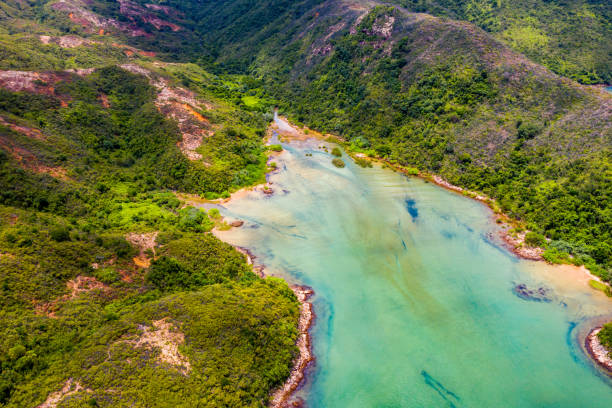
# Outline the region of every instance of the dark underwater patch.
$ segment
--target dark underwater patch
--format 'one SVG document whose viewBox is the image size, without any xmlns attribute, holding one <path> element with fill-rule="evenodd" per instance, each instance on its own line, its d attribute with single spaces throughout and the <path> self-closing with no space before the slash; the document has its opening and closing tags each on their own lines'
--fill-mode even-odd
<svg viewBox="0 0 612 408">
<path fill-rule="evenodd" d="M 412 218 L 413 222 L 419 216 L 418 209 L 417 209 L 415 200 L 408 198 L 406 199 L 405 200 L 405 205 L 406 209 Z"/>
<path fill-rule="evenodd" d="M 449 390 L 442 384 L 434 378 L 426 371 L 422 369 L 421 374 L 424 379 L 426 385 L 427 385 L 433 389 L 448 403 L 450 408 L 456 408 L 457 406 L 456 404 L 460 402 L 461 400 L 456 394 Z"/>
<path fill-rule="evenodd" d="M 549 289 L 543 287 L 533 288 L 533 289 L 528 287 L 524 283 L 520 283 L 513 287 L 513 293 L 518 297 L 524 300 L 530 301 L 543 302 L 550 303 L 552 299 L 549 295 Z"/>
<path fill-rule="evenodd" d="M 452 239 L 456 237 L 456 233 L 449 231 L 444 230 L 440 233 L 447 239 Z"/>
<path fill-rule="evenodd" d="M 566 343 L 570 352 L 570 354 L 572 358 L 575 362 L 580 362 L 580 360 L 578 356 L 575 352 L 575 348 L 573 340 L 573 332 L 576 327 L 577 327 L 578 323 L 573 321 L 569 321 L 568 329 L 566 333 Z"/>
</svg>

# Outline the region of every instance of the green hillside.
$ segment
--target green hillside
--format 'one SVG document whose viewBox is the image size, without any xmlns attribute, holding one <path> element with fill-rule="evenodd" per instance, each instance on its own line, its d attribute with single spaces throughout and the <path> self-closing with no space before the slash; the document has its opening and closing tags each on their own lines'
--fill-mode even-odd
<svg viewBox="0 0 612 408">
<path fill-rule="evenodd" d="M 612 3 L 605 0 L 522 0 L 515 1 L 497 0 L 399 0 L 391 3 L 400 4 L 414 11 L 468 21 L 474 23 L 508 45 L 559 74 L 586 84 L 599 83 L 612 83 Z"/>
</svg>

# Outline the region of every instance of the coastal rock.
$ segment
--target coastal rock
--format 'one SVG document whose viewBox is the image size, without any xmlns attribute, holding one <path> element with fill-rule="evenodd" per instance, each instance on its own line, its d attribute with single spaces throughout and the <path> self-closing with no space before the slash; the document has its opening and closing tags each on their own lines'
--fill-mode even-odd
<svg viewBox="0 0 612 408">
<path fill-rule="evenodd" d="M 520 298 L 524 300 L 540 302 L 551 302 L 552 299 L 548 296 L 549 290 L 543 287 L 540 287 L 532 289 L 528 288 L 526 285 L 521 283 L 514 286 L 513 293 Z"/>
<path fill-rule="evenodd" d="M 607 371 L 609 375 L 612 375 L 612 358 L 609 353 L 609 352 L 601 343 L 597 335 L 601 331 L 602 327 L 596 327 L 588 335 L 585 340 L 585 346 L 589 354 L 596 362 L 596 363 Z"/>
<path fill-rule="evenodd" d="M 305 370 L 314 359 L 311 349 L 311 342 L 309 330 L 313 322 L 314 317 L 314 313 L 311 302 L 306 301 L 313 295 L 314 291 L 310 288 L 305 286 L 292 286 L 291 288 L 301 304 L 299 327 L 298 325 L 299 335 L 296 344 L 299 350 L 299 355 L 295 362 L 290 375 L 286 382 L 275 392 L 271 395 L 269 407 L 276 408 L 283 408 L 289 406 L 301 406 L 302 401 L 298 400 L 290 402 L 291 396 L 303 380 L 305 376 Z"/>
<path fill-rule="evenodd" d="M 242 227 L 240 226 L 244 225 L 244 221 L 240 220 L 234 220 L 236 221 L 232 221 L 230 224 L 231 227 Z"/>
</svg>

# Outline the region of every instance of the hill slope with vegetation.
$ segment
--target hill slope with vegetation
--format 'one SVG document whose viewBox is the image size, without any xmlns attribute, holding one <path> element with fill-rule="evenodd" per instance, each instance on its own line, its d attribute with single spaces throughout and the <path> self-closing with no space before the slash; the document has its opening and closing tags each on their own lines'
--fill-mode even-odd
<svg viewBox="0 0 612 408">
<path fill-rule="evenodd" d="M 177 198 L 176 192 L 193 193 L 213 199 L 265 180 L 267 154 L 262 139 L 269 120 L 260 101 L 249 109 L 243 104 L 242 82 L 222 79 L 194 65 L 162 63 L 151 53 L 123 43 L 121 34 L 67 30 L 61 21 L 44 14 L 45 3 L 3 2 L 0 36 L 0 292 L 0 407 L 85 407 L 266 406 L 271 391 L 288 377 L 296 351 L 299 303 L 284 281 L 257 277 L 243 255 L 210 234 L 211 228 L 228 228 L 218 213 L 188 206 Z"/>
<path fill-rule="evenodd" d="M 556 73 L 586 84 L 601 83 L 612 84 L 612 3 L 604 0 L 411 0 L 400 0 L 388 2 L 402 5 L 413 11 L 472 22 L 506 43 L 515 50 L 544 65 Z"/>
</svg>

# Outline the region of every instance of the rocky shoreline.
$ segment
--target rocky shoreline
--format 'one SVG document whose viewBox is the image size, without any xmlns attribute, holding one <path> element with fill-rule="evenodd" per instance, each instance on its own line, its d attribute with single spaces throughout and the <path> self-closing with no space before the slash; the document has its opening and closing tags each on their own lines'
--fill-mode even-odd
<svg viewBox="0 0 612 408">
<path fill-rule="evenodd" d="M 299 350 L 299 354 L 294 362 L 290 375 L 283 385 L 278 388 L 271 394 L 269 408 L 283 408 L 291 406 L 298 407 L 303 406 L 303 401 L 298 399 L 292 401 L 293 394 L 301 386 L 306 374 L 306 370 L 315 359 L 312 353 L 312 346 L 310 334 L 310 329 L 314 321 L 315 316 L 312 303 L 307 300 L 314 294 L 313 289 L 309 287 L 300 285 L 292 285 L 291 288 L 300 303 L 300 315 L 298 327 L 298 337 L 296 344 Z M 235 246 L 238 251 L 246 256 L 248 264 L 252 265 L 255 273 L 262 278 L 266 277 L 264 265 L 255 265 L 256 256 L 247 248 Z"/>
<path fill-rule="evenodd" d="M 600 367 L 604 369 L 607 374 L 612 377 L 612 359 L 609 354 L 608 350 L 601 344 L 597 335 L 601 331 L 602 327 L 600 326 L 591 330 L 587 336 L 585 340 L 585 347 L 587 351 L 590 356 Z"/>
<path fill-rule="evenodd" d="M 510 228 L 506 227 L 500 231 L 500 236 L 508 250 L 509 250 L 519 257 L 530 260 L 539 261 L 543 260 L 542 255 L 544 251 L 542 248 L 525 246 L 524 244 L 525 232 L 514 234 L 509 233 Z M 438 175 L 425 178 L 430 180 L 437 185 L 449 190 L 463 194 L 471 198 L 481 202 L 487 205 L 495 212 L 496 220 L 500 220 L 509 225 L 509 218 L 503 214 L 496 211 L 493 205 L 493 200 L 487 196 L 472 192 L 451 184 Z"/>
<path fill-rule="evenodd" d="M 311 339 L 309 331 L 313 323 L 315 316 L 312 305 L 308 300 L 315 292 L 310 288 L 305 286 L 291 286 L 298 299 L 301 304 L 299 324 L 298 329 L 299 331 L 297 343 L 299 354 L 295 362 L 290 375 L 286 382 L 272 394 L 270 401 L 269 407 L 274 408 L 282 408 L 290 406 L 303 406 L 303 400 L 291 401 L 294 393 L 299 387 L 305 377 L 307 368 L 314 360 L 311 348 Z"/>
</svg>

